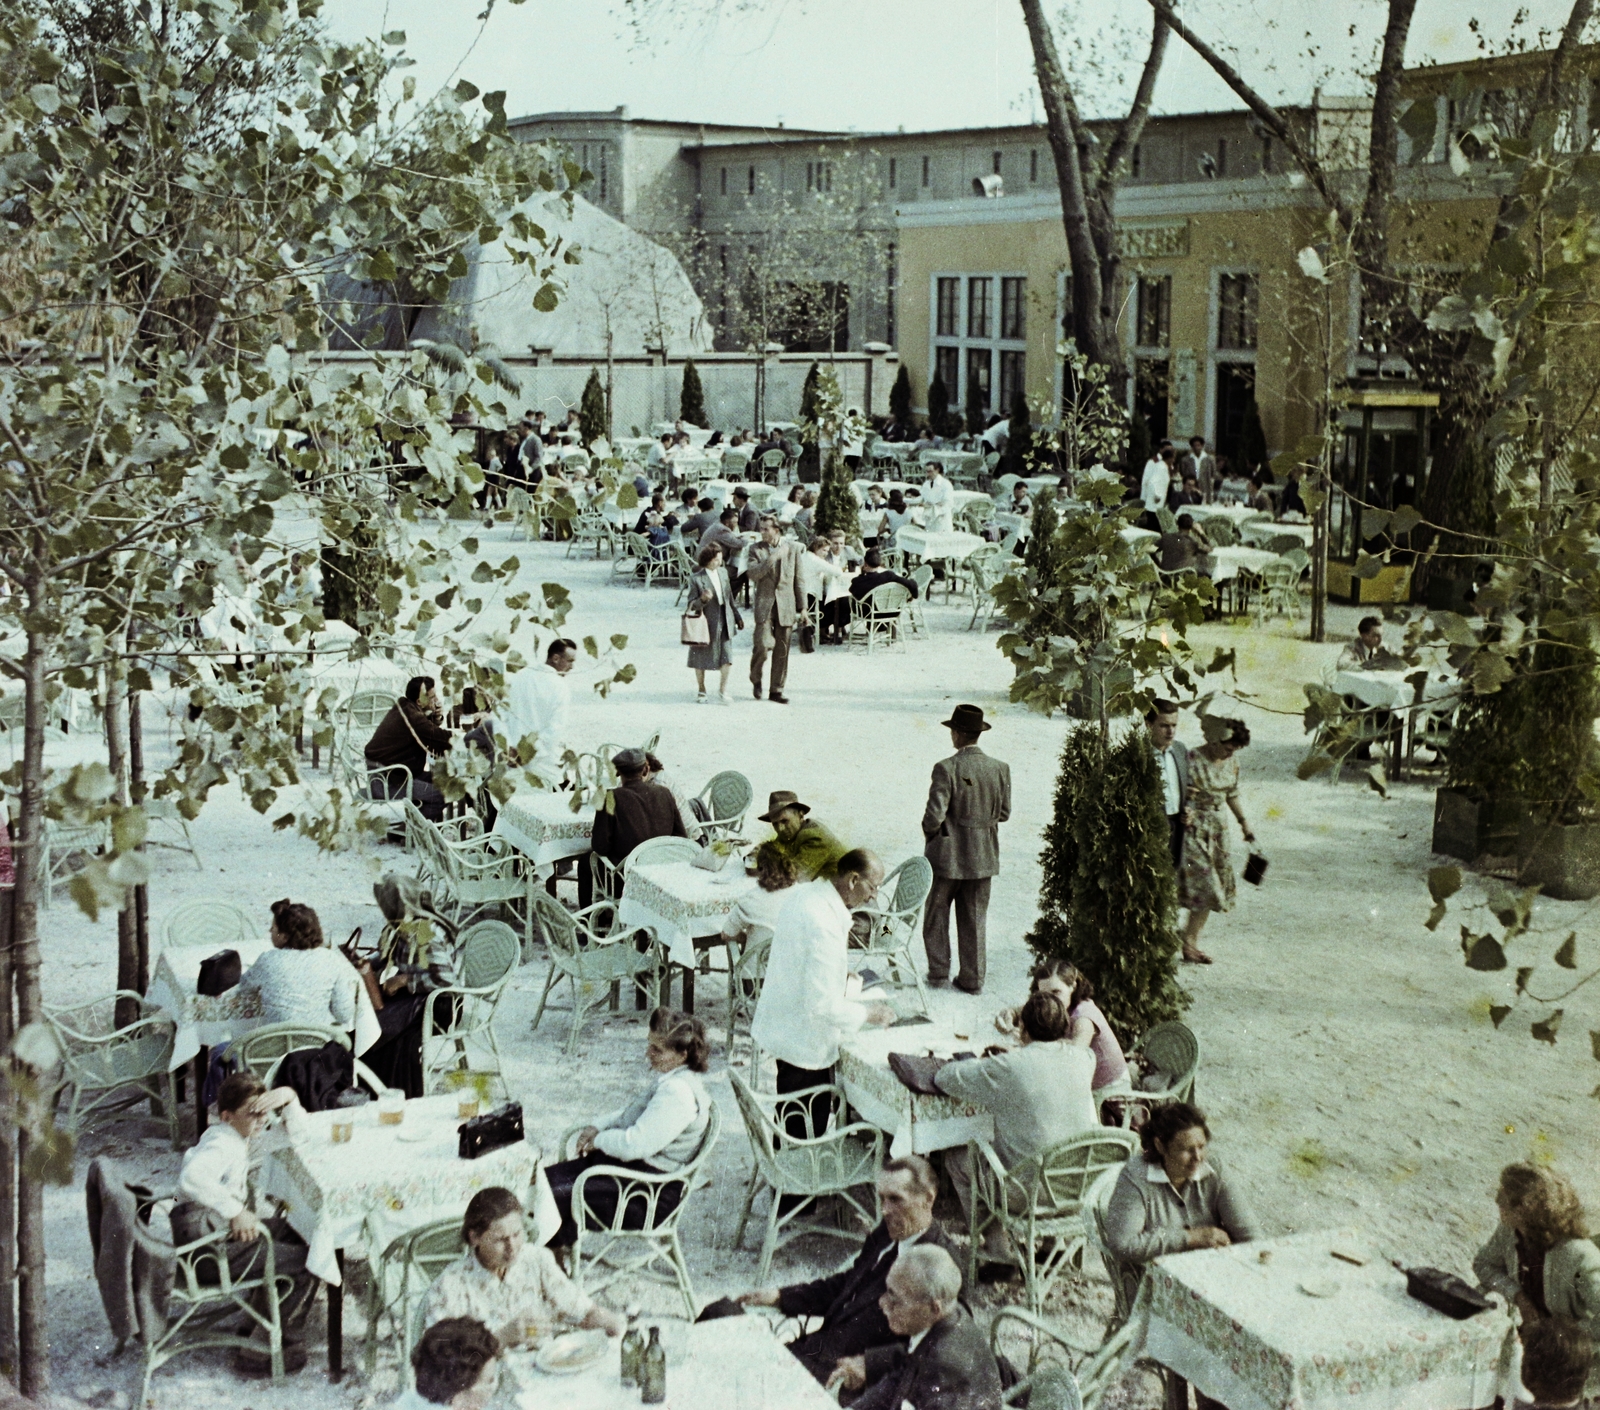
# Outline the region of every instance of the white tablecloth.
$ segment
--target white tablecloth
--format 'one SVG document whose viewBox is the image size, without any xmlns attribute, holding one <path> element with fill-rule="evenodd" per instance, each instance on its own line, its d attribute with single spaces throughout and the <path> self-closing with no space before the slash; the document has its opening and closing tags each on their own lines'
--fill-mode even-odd
<svg viewBox="0 0 1600 1410">
<path fill-rule="evenodd" d="M 1137 546 L 1151 544 L 1160 537 L 1156 531 L 1130 525 L 1118 531 L 1121 538 L 1131 545 Z"/>
<path fill-rule="evenodd" d="M 1244 523 L 1239 529 L 1240 538 L 1245 542 L 1264 546 L 1276 537 L 1294 537 L 1309 549 L 1313 539 L 1313 526 L 1308 524 L 1280 523 L 1265 519 L 1259 519 Z"/>
<path fill-rule="evenodd" d="M 287 1220 L 308 1245 L 307 1269 L 328 1283 L 340 1283 L 335 1251 L 360 1251 L 371 1257 L 380 1254 L 391 1239 L 418 1226 L 462 1214 L 473 1195 L 491 1185 L 509 1188 L 527 1202 L 529 1185 L 538 1179 L 531 1199 L 541 1242 L 547 1242 L 559 1229 L 559 1215 L 542 1169 L 539 1148 L 523 1141 L 466 1161 L 458 1157 L 458 1098 L 453 1094 L 407 1101 L 404 1120 L 399 1126 L 379 1126 L 376 1102 L 357 1108 L 307 1114 L 307 1132 L 298 1146 L 280 1135 L 261 1166 L 258 1190 L 284 1203 Z M 334 1146 L 329 1135 L 335 1116 L 351 1116 L 355 1127 L 352 1141 Z M 422 1132 L 424 1141 L 401 1140 Z"/>
<path fill-rule="evenodd" d="M 1277 561 L 1278 555 L 1264 550 L 1238 545 L 1229 545 L 1215 548 L 1212 553 L 1213 564 L 1212 581 L 1217 584 L 1236 578 L 1241 569 L 1256 574 L 1265 564 Z"/>
<path fill-rule="evenodd" d="M 1180 506 L 1179 513 L 1188 513 L 1199 522 L 1214 518 L 1226 518 L 1237 527 L 1247 521 L 1271 517 L 1265 513 L 1244 505 L 1209 504 Z"/>
<path fill-rule="evenodd" d="M 986 541 L 977 535 L 961 531 L 935 532 L 906 525 L 896 533 L 896 548 L 926 560 L 938 560 L 959 563 L 964 561 Z"/>
<path fill-rule="evenodd" d="M 589 853 L 594 813 L 592 806 L 572 812 L 573 793 L 524 789 L 500 806 L 493 832 L 505 838 L 534 863 L 536 872 L 541 879 L 547 879 L 554 871 L 555 863 Z"/>
<path fill-rule="evenodd" d="M 1369 708 L 1409 709 L 1415 701 L 1414 686 L 1407 677 L 1414 676 L 1420 668 L 1407 668 L 1398 670 L 1339 670 L 1334 677 L 1332 687 L 1338 694 L 1353 696 Z M 1424 683 L 1422 698 L 1424 702 L 1448 699 L 1460 693 L 1461 683 L 1458 677 L 1434 671 Z"/>
<path fill-rule="evenodd" d="M 897 1079 L 887 1064 L 889 1052 L 948 1057 L 959 1050 L 979 1053 L 994 1037 L 992 1013 L 975 1011 L 969 1021 L 916 1024 L 863 1031 L 840 1051 L 836 1072 L 849 1102 L 864 1120 L 891 1136 L 891 1155 L 922 1154 L 965 1145 L 970 1139 L 993 1139 L 993 1118 L 988 1112 L 945 1096 L 915 1094 Z"/>
<path fill-rule="evenodd" d="M 947 475 L 953 471 L 975 473 L 983 469 L 985 462 L 985 455 L 975 452 L 936 450 L 923 452 L 920 458 L 921 463 L 925 465 L 937 462 L 945 467 Z"/>
<path fill-rule="evenodd" d="M 1031 517 L 1009 512 L 1000 511 L 993 514 L 993 524 L 1004 533 L 1016 533 L 1020 539 L 1027 539 L 1031 533 Z"/>
<path fill-rule="evenodd" d="M 619 905 L 619 923 L 624 927 L 650 927 L 667 950 L 673 963 L 691 968 L 696 962 L 693 939 L 720 935 L 724 922 L 739 899 L 757 887 L 755 878 L 747 876 L 736 858 L 721 871 L 712 872 L 686 861 L 638 865 L 628 871 Z"/>
<path fill-rule="evenodd" d="M 667 1405 L 678 1410 L 836 1410 L 836 1402 L 778 1339 L 762 1317 L 748 1314 L 685 1327 L 686 1353 L 680 1365 L 667 1365 Z M 638 1388 L 619 1384 L 620 1341 L 610 1340 L 606 1355 L 593 1366 L 577 1374 L 545 1375 L 532 1366 L 531 1358 L 513 1353 L 514 1372 L 525 1387 L 515 1401 L 522 1410 L 637 1410 L 640 1400 Z M 645 1317 L 643 1326 L 671 1322 L 675 1319 Z"/>
<path fill-rule="evenodd" d="M 1379 1249 L 1354 1232 L 1316 1232 L 1226 1248 L 1171 1255 L 1155 1261 L 1146 1274 L 1139 1304 L 1147 1317 L 1144 1353 L 1235 1410 L 1436 1410 L 1489 1405 L 1509 1384 L 1514 1333 L 1509 1317 L 1498 1308 L 1458 1322 L 1407 1296 L 1405 1278 Z M 1330 1248 L 1349 1246 L 1371 1257 L 1361 1268 L 1331 1257 Z"/>
<path fill-rule="evenodd" d="M 262 1011 L 259 992 L 245 993 L 237 986 L 217 996 L 200 996 L 196 992 L 201 962 L 215 952 L 211 945 L 165 946 L 159 954 L 146 996 L 148 1002 L 172 1018 L 177 1028 L 171 1062 L 172 1071 L 191 1060 L 202 1047 L 212 1047 L 236 1038 L 268 1022 Z M 364 985 L 358 985 L 354 1051 L 359 1057 L 381 1037 L 381 1030 Z M 256 943 L 230 946 L 239 953 L 242 969 L 247 972 L 254 959 L 271 945 L 265 938 Z"/>
</svg>

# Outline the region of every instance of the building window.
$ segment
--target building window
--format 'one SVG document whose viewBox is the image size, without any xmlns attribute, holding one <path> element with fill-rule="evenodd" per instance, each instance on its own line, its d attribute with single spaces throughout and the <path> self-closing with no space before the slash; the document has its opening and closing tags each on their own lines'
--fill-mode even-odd
<svg viewBox="0 0 1600 1410">
<path fill-rule="evenodd" d="M 1025 388 L 1024 373 L 1026 353 L 1018 350 L 1001 350 L 1000 355 L 1000 376 L 999 399 L 994 408 L 1001 414 L 1009 416 L 1019 396 L 1023 395 Z"/>
<path fill-rule="evenodd" d="M 960 279 L 953 277 L 944 277 L 937 280 L 937 302 L 936 335 L 940 337 L 958 337 L 959 333 Z"/>
<path fill-rule="evenodd" d="M 886 250 L 886 311 L 885 340 L 893 347 L 896 337 L 897 257 L 897 245 L 891 241 Z"/>
<path fill-rule="evenodd" d="M 986 277 L 976 277 L 968 279 L 967 337 L 988 340 L 991 336 L 993 280 Z"/>
<path fill-rule="evenodd" d="M 599 200 L 603 205 L 608 199 L 608 148 L 603 143 L 599 148 L 598 156 L 599 176 Z"/>
<path fill-rule="evenodd" d="M 1037 149 L 1030 149 L 1029 158 L 1030 183 L 1037 183 L 1038 179 L 1038 153 Z"/>
<path fill-rule="evenodd" d="M 925 188 L 930 185 L 930 158 L 924 155 L 921 160 L 921 185 Z"/>
<path fill-rule="evenodd" d="M 730 298 L 729 277 L 729 247 L 725 244 L 719 247 L 719 259 L 721 282 L 718 316 L 719 326 L 725 333 L 728 327 Z"/>
<path fill-rule="evenodd" d="M 820 193 L 832 190 L 832 162 L 819 161 L 807 164 L 807 190 Z"/>
<path fill-rule="evenodd" d="M 1137 143 L 1132 146 L 1130 169 L 1131 177 L 1138 178 L 1141 174 L 1141 145 Z"/>
<path fill-rule="evenodd" d="M 1137 283 L 1136 347 L 1166 348 L 1170 341 L 1170 324 L 1171 276 L 1148 276 L 1140 275 Z"/>
<path fill-rule="evenodd" d="M 808 162 L 806 168 L 806 187 L 807 191 L 812 191 L 815 187 L 815 163 Z"/>
<path fill-rule="evenodd" d="M 1216 345 L 1218 349 L 1249 351 L 1257 348 L 1258 281 L 1255 275 L 1247 273 L 1225 273 L 1219 276 L 1218 297 L 1218 328 Z"/>
<path fill-rule="evenodd" d="M 1002 154 L 999 150 L 992 153 L 992 172 L 997 175 L 1001 174 L 1002 168 Z"/>
<path fill-rule="evenodd" d="M 756 168 L 752 165 L 747 168 L 747 186 L 748 194 L 753 195 L 756 190 Z"/>
<path fill-rule="evenodd" d="M 1025 388 L 1026 279 L 1022 275 L 980 274 L 937 276 L 933 290 L 935 302 L 931 362 L 943 378 L 953 406 L 964 411 L 976 405 L 983 413 L 1006 412 Z"/>
<path fill-rule="evenodd" d="M 828 192 L 832 191 L 833 164 L 829 162 L 819 163 L 821 169 L 822 179 L 822 189 Z"/>
<path fill-rule="evenodd" d="M 1026 280 L 1022 277 L 1004 277 L 1001 282 L 1001 309 L 1000 338 L 1010 340 L 1025 340 L 1025 296 Z"/>
<path fill-rule="evenodd" d="M 896 188 L 897 184 L 897 159 L 890 157 L 888 171 L 888 186 L 892 189 Z"/>
<path fill-rule="evenodd" d="M 1218 139 L 1216 159 L 1216 176 L 1220 178 L 1227 176 L 1228 145 L 1227 138 Z"/>
<path fill-rule="evenodd" d="M 728 192 L 727 173 L 727 168 L 720 168 L 720 194 L 726 196 Z"/>
</svg>

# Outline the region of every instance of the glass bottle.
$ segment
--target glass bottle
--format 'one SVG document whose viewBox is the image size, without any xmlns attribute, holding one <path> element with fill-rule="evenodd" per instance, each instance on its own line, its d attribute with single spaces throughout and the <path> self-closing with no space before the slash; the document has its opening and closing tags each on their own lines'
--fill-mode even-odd
<svg viewBox="0 0 1600 1410">
<path fill-rule="evenodd" d="M 641 1358 L 640 1379 L 641 1399 L 644 1404 L 660 1404 L 666 1400 L 666 1363 L 665 1350 L 659 1339 L 659 1326 L 652 1326 L 649 1330 L 649 1339 Z"/>
<path fill-rule="evenodd" d="M 631 1319 L 621 1343 L 621 1370 L 620 1379 L 622 1385 L 638 1385 L 641 1379 L 642 1359 L 644 1347 L 642 1334 L 635 1321 Z"/>
</svg>

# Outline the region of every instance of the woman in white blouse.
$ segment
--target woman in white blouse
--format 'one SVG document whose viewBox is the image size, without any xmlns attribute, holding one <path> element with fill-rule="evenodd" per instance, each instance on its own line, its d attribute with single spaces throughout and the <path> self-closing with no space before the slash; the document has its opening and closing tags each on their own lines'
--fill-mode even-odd
<svg viewBox="0 0 1600 1410">
<path fill-rule="evenodd" d="M 850 576 L 830 558 L 833 547 L 830 539 L 819 535 L 810 540 L 808 551 L 800 557 L 800 580 L 813 620 L 819 624 L 821 641 L 828 641 L 835 636 L 842 640 L 843 630 L 837 609 L 832 612 L 826 610 L 828 604 L 843 599 L 848 607 Z"/>
<path fill-rule="evenodd" d="M 796 871 L 792 860 L 771 848 L 763 847 L 757 850 L 756 860 L 758 888 L 741 896 L 724 922 L 721 934 L 731 942 L 748 942 L 764 935 L 770 940 L 778 912 L 788 897 L 788 891 L 796 882 Z"/>
<path fill-rule="evenodd" d="M 709 1046 L 703 1023 L 696 1017 L 662 1007 L 651 1014 L 646 1057 L 656 1078 L 627 1104 L 578 1133 L 578 1157 L 546 1167 L 546 1176 L 562 1217 L 562 1227 L 550 1242 L 563 1248 L 576 1240 L 577 1230 L 572 1205 L 574 1187 L 580 1175 L 598 1164 L 651 1174 L 670 1173 L 683 1168 L 697 1155 L 710 1118 L 711 1100 L 701 1079 L 708 1066 Z M 585 1184 L 584 1199 L 595 1221 L 608 1227 L 615 1217 L 619 1187 L 610 1177 L 595 1177 Z M 677 1207 L 686 1191 L 681 1183 L 664 1186 L 656 1204 L 658 1217 Z M 628 1203 L 626 1227 L 641 1227 L 644 1212 L 638 1199 Z"/>
<path fill-rule="evenodd" d="M 346 1032 L 354 1029 L 359 975 L 342 955 L 326 946 L 317 913 L 308 906 L 285 899 L 272 903 L 271 949 L 262 953 L 240 980 L 240 990 L 260 992 L 264 1020 L 270 1023 L 294 1022 L 335 1027 Z"/>
<path fill-rule="evenodd" d="M 548 1248 L 527 1244 L 523 1207 L 510 1189 L 490 1186 L 475 1193 L 463 1216 L 462 1235 L 468 1251 L 439 1275 L 426 1295 L 425 1327 L 450 1318 L 470 1317 L 489 1328 L 504 1349 L 542 1340 L 567 1327 L 599 1328 L 614 1336 L 625 1330 L 625 1318 L 596 1305 L 561 1272 Z"/>
</svg>

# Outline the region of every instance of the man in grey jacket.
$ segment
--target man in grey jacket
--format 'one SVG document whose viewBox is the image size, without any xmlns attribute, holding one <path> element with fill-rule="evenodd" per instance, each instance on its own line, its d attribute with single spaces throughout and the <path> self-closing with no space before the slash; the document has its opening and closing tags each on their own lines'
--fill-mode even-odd
<svg viewBox="0 0 1600 1410">
<path fill-rule="evenodd" d="M 775 703 L 789 703 L 783 692 L 788 668 L 790 634 L 805 605 L 800 570 L 801 549 L 797 541 L 785 540 L 776 519 L 768 518 L 761 521 L 761 542 L 751 550 L 747 575 L 753 595 L 753 642 L 750 673 L 755 699 L 763 698 L 763 670 L 770 650 L 772 661 L 768 698 Z"/>
<path fill-rule="evenodd" d="M 946 1094 L 993 1113 L 994 1122 L 993 1152 L 1007 1171 L 1045 1149 L 1084 1132 L 1100 1129 L 1091 1087 L 1095 1063 L 1090 1049 L 1065 1042 L 1071 1024 L 1066 1006 L 1056 993 L 1036 990 L 1023 1006 L 1019 1016 L 1023 1042 L 1018 1048 L 989 1057 L 948 1062 L 936 1071 L 933 1083 Z M 969 1151 L 964 1147 L 947 1151 L 944 1162 L 974 1238 L 983 1238 L 984 1252 L 990 1258 L 1004 1257 L 1004 1245 L 997 1222 L 974 1229 Z"/>
<path fill-rule="evenodd" d="M 934 881 L 925 906 L 923 936 L 931 984 L 941 985 L 949 981 L 951 960 L 948 917 L 955 905 L 960 964 L 954 984 L 972 995 L 982 991 L 986 969 L 986 914 L 992 879 L 999 871 L 998 824 L 1009 820 L 1011 801 L 1010 766 L 987 756 L 976 744 L 981 734 L 991 728 L 979 707 L 961 703 L 945 723 L 957 753 L 935 765 L 922 824 L 926 857 L 933 867 Z"/>
</svg>

